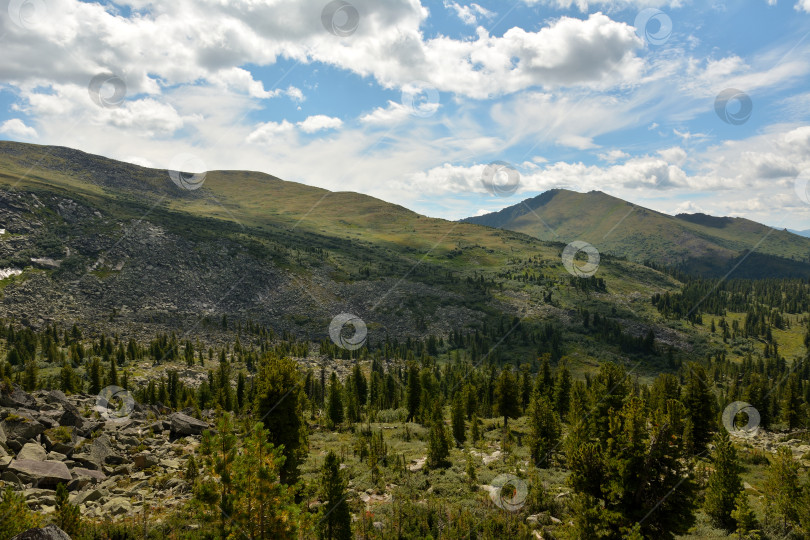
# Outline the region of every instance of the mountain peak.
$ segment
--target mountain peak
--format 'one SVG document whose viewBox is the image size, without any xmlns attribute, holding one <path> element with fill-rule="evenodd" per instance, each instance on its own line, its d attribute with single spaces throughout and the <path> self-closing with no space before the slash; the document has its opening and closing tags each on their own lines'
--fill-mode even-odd
<svg viewBox="0 0 810 540">
<path fill-rule="evenodd" d="M 712 216 L 702 213 L 669 215 L 639 206 L 599 190 L 582 193 L 561 189 L 553 189 L 496 212 L 461 220 L 465 222 L 525 233 L 545 241 L 568 242 L 582 240 L 590 243 L 603 253 L 618 255 L 634 260 L 678 267 L 688 272 L 703 275 L 720 275 L 742 257 L 749 258 L 749 251 L 756 249 L 757 255 L 772 258 L 773 265 L 766 264 L 756 269 L 751 261 L 746 267 L 753 277 L 771 277 L 776 271 L 791 276 L 810 276 L 810 265 L 806 260 L 810 247 L 809 239 L 784 231 L 773 231 L 770 227 L 742 218 Z"/>
</svg>

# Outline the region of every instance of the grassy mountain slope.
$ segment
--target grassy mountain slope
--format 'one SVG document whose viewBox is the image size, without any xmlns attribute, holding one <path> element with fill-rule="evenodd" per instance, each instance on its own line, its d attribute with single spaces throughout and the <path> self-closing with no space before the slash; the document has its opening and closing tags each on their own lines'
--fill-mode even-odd
<svg viewBox="0 0 810 540">
<path fill-rule="evenodd" d="M 645 266 L 605 257 L 596 276 L 604 280 L 605 291 L 582 292 L 574 287 L 559 258 L 564 244 L 543 242 L 521 233 L 425 217 L 401 207 L 355 193 L 334 193 L 252 171 L 209 171 L 201 188 L 190 192 L 175 185 L 166 171 L 139 167 L 68 149 L 2 142 L 0 146 L 0 227 L 8 231 L 0 239 L 0 268 L 24 271 L 0 282 L 0 307 L 7 314 L 36 326 L 52 321 L 67 324 L 78 322 L 98 329 L 126 334 L 150 335 L 162 329 L 214 333 L 215 322 L 225 314 L 233 320 L 251 320 L 316 341 L 328 337 L 328 324 L 337 313 L 353 312 L 367 322 L 370 341 L 471 331 L 488 322 L 521 318 L 529 325 L 555 324 L 565 328 L 581 306 L 617 317 L 632 335 L 641 335 L 662 321 L 649 302 L 652 293 L 678 289 L 677 281 Z M 571 349 L 611 356 L 621 352 L 577 336 L 569 336 Z M 518 357 L 532 358 L 538 353 L 528 344 L 515 350 Z M 684 334 L 663 331 L 670 343 L 686 342 Z"/>
<path fill-rule="evenodd" d="M 465 222 L 522 232 L 540 239 L 568 242 L 578 239 L 589 242 L 602 252 L 625 256 L 635 261 L 652 261 L 704 275 L 722 275 L 737 263 L 747 251 L 753 250 L 760 255 L 755 266 L 750 260 L 743 262 L 737 270 L 752 277 L 771 277 L 775 275 L 810 276 L 810 240 L 788 232 L 776 230 L 743 218 L 721 218 L 698 214 L 672 216 L 644 208 L 598 191 L 580 193 L 564 190 L 552 190 L 497 212 L 463 220 Z"/>
</svg>

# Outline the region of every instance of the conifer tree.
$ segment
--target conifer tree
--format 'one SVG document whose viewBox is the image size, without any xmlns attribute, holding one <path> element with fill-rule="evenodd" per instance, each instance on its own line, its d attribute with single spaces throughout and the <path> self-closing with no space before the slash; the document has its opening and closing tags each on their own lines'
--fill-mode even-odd
<svg viewBox="0 0 810 540">
<path fill-rule="evenodd" d="M 344 408 L 341 385 L 335 373 L 333 372 L 330 378 L 327 411 L 327 416 L 329 427 L 332 428 L 339 426 L 343 423 L 344 417 Z"/>
<path fill-rule="evenodd" d="M 323 503 L 320 520 L 318 524 L 318 537 L 322 540 L 351 540 L 352 536 L 351 527 L 351 516 L 348 505 L 345 481 L 340 470 L 340 463 L 334 452 L 330 450 L 326 457 L 322 471 L 320 496 Z"/>
<path fill-rule="evenodd" d="M 520 415 L 520 410 L 517 380 L 511 369 L 507 367 L 502 370 L 497 380 L 495 388 L 495 399 L 496 411 L 498 415 L 503 417 L 503 426 L 505 430 L 507 426 L 508 418 L 518 418 Z"/>
<path fill-rule="evenodd" d="M 798 521 L 798 504 L 801 493 L 799 483 L 798 474 L 799 464 L 793 459 L 790 447 L 780 446 L 773 458 L 767 473 L 765 484 L 767 515 L 774 517 L 777 521 L 776 525 L 785 533 Z"/>
<path fill-rule="evenodd" d="M 477 473 L 475 465 L 474 459 L 471 453 L 468 453 L 467 456 L 466 466 L 466 470 L 465 470 L 468 482 L 472 486 L 474 486 L 477 480 Z"/>
<path fill-rule="evenodd" d="M 233 513 L 234 507 L 234 492 L 232 463 L 236 457 L 237 449 L 237 438 L 234 432 L 230 415 L 226 412 L 222 416 L 217 425 L 217 435 L 214 443 L 213 470 L 219 477 L 220 493 L 219 500 L 220 522 L 220 534 L 222 538 L 228 538 L 230 529 L 230 517 Z"/>
<path fill-rule="evenodd" d="M 80 511 L 79 507 L 70 503 L 67 487 L 62 483 L 58 483 L 56 491 L 56 502 L 54 519 L 54 523 L 67 534 L 74 537 L 81 532 L 82 526 Z"/>
<path fill-rule="evenodd" d="M 110 362 L 110 370 L 108 376 L 108 385 L 116 386 L 119 384 L 117 372 L 117 363 L 115 359 L 111 357 Z"/>
<path fill-rule="evenodd" d="M 22 532 L 39 525 L 39 517 L 28 508 L 24 494 L 20 493 L 15 493 L 11 486 L 8 484 L 0 497 L 0 517 L 4 518 L 0 520 L 0 538 L 11 538 Z"/>
<path fill-rule="evenodd" d="M 808 474 L 803 488 L 801 497 L 798 505 L 799 511 L 799 521 L 806 535 L 810 536 L 810 474 Z"/>
<path fill-rule="evenodd" d="M 479 420 L 477 414 L 473 413 L 471 421 L 471 440 L 474 445 L 479 442 L 481 438 L 480 428 L 479 424 Z"/>
<path fill-rule="evenodd" d="M 357 399 L 357 403 L 361 406 L 366 405 L 368 393 L 368 381 L 360 368 L 359 364 L 355 364 L 352 373 L 353 389 Z"/>
<path fill-rule="evenodd" d="M 32 391 L 37 388 L 38 376 L 38 366 L 35 359 L 32 358 L 25 361 L 24 375 L 23 380 L 23 388 L 27 391 Z"/>
<path fill-rule="evenodd" d="M 464 400 L 461 392 L 457 392 L 453 399 L 452 406 L 451 418 L 453 438 L 455 439 L 457 446 L 462 447 L 466 439 L 466 432 L 465 421 L 466 411 L 464 405 Z"/>
<path fill-rule="evenodd" d="M 755 540 L 760 538 L 756 517 L 754 512 L 749 503 L 747 494 L 742 490 L 737 496 L 735 500 L 735 508 L 731 513 L 731 517 L 736 524 L 736 537 L 741 540 Z"/>
<path fill-rule="evenodd" d="M 570 372 L 566 364 L 562 364 L 557 372 L 553 395 L 553 400 L 554 408 L 561 418 L 565 418 L 568 412 L 570 404 L 570 395 L 572 383 Z"/>
<path fill-rule="evenodd" d="M 727 430 L 720 430 L 715 437 L 714 442 L 715 446 L 711 458 L 713 469 L 707 483 L 704 506 L 704 511 L 717 525 L 729 530 L 734 528 L 735 522 L 731 515 L 734 510 L 737 498 L 742 490 L 742 481 L 740 477 L 741 468 L 736 451 L 731 442 Z"/>
<path fill-rule="evenodd" d="M 558 446 L 561 433 L 561 426 L 559 418 L 547 395 L 534 392 L 528 413 L 529 419 L 529 448 L 531 457 L 535 465 L 539 467 L 548 467 L 551 452 Z"/>
<path fill-rule="evenodd" d="M 66 394 L 70 394 L 75 392 L 80 388 L 77 379 L 77 375 L 68 361 L 63 361 L 61 370 L 60 371 L 60 390 Z"/>
<path fill-rule="evenodd" d="M 788 429 L 795 429 L 800 425 L 801 411 L 801 406 L 802 402 L 799 387 L 798 375 L 794 372 L 789 375 L 780 404 L 782 419 Z"/>
<path fill-rule="evenodd" d="M 294 539 L 298 537 L 298 525 L 300 511 L 294 501 L 293 488 L 282 484 L 280 480 L 280 467 L 284 460 L 281 451 L 268 442 L 269 434 L 260 422 L 248 427 L 241 445 L 241 450 L 235 459 L 233 480 L 235 492 L 233 521 L 238 525 L 239 535 L 261 540 Z"/>
<path fill-rule="evenodd" d="M 259 419 L 268 431 L 269 441 L 276 447 L 283 445 L 284 462 L 281 469 L 281 481 L 286 484 L 293 484 L 298 480 L 300 464 L 306 456 L 308 441 L 303 413 L 303 404 L 304 398 L 299 379 L 298 366 L 294 360 L 287 358 L 280 358 L 269 353 L 263 360 L 258 376 L 257 389 L 255 396 L 256 404 L 255 408 Z"/>
<path fill-rule="evenodd" d="M 643 537 L 672 538 L 678 533 L 685 533 L 694 521 L 693 509 L 695 486 L 689 475 L 689 468 L 682 446 L 683 419 L 687 412 L 678 401 L 670 401 L 665 408 L 653 412 L 652 418 L 640 398 L 631 398 L 619 412 L 608 419 L 609 430 L 604 439 L 568 445 L 569 482 L 574 490 L 573 510 L 575 517 L 575 529 L 580 536 L 599 538 L 623 538 L 639 523 Z"/>
<path fill-rule="evenodd" d="M 244 373 L 241 370 L 238 375 L 237 382 L 236 399 L 238 407 L 238 410 L 242 410 L 244 406 L 245 402 L 245 389 L 246 381 Z"/>
<path fill-rule="evenodd" d="M 102 388 L 101 386 L 102 374 L 101 366 L 98 357 L 94 357 L 90 362 L 88 366 L 88 373 L 89 383 L 88 392 L 92 394 L 98 394 Z"/>
<path fill-rule="evenodd" d="M 449 465 L 448 459 L 450 451 L 450 438 L 445 427 L 442 411 L 442 406 L 440 402 L 437 402 L 434 408 L 429 431 L 428 447 L 427 466 L 430 468 L 438 468 L 445 467 Z"/>
<path fill-rule="evenodd" d="M 408 374 L 407 397 L 407 403 L 408 415 L 405 422 L 410 422 L 416 420 L 419 412 L 421 401 L 421 384 L 418 367 L 412 363 L 409 367 Z"/>
<path fill-rule="evenodd" d="M 693 363 L 688 366 L 686 385 L 684 389 L 682 402 L 692 422 L 693 431 L 690 438 L 697 453 L 704 452 L 716 428 L 716 400 L 708 383 L 708 377 L 703 366 Z"/>
</svg>

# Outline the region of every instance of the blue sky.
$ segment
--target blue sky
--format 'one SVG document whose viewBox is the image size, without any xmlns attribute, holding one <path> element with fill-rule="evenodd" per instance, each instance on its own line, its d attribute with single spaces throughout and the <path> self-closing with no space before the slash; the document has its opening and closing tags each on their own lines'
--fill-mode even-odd
<svg viewBox="0 0 810 540">
<path fill-rule="evenodd" d="M 667 213 L 698 212 L 745 217 L 780 227 L 810 229 L 810 0 L 691 1 L 687 0 L 532 0 L 463 2 L 402 0 L 279 1 L 235 0 L 224 5 L 214 0 L 83 2 L 75 0 L 1 0 L 0 11 L 0 138 L 72 147 L 144 165 L 167 168 L 185 158 L 189 168 L 258 170 L 311 185 L 370 194 L 432 216 L 454 219 L 496 210 L 556 186 L 585 192 L 596 189 Z M 717 99 L 725 94 L 730 100 L 717 112 Z"/>
</svg>

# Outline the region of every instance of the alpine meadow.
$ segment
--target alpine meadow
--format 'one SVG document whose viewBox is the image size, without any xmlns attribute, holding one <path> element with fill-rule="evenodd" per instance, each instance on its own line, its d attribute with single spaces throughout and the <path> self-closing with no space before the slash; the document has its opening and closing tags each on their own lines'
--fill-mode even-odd
<svg viewBox="0 0 810 540">
<path fill-rule="evenodd" d="M 0 0 L 0 540 L 295 540 L 810 539 L 810 0 L 478 0 L 172 0 Z"/>
</svg>

